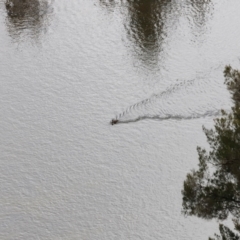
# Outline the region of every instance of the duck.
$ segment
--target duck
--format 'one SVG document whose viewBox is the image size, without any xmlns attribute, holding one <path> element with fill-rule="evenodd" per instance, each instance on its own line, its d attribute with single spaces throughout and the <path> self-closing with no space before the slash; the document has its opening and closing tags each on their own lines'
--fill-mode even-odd
<svg viewBox="0 0 240 240">
<path fill-rule="evenodd" d="M 111 123 L 111 125 L 117 124 L 119 120 L 115 119 L 112 119 L 110 123 Z"/>
</svg>

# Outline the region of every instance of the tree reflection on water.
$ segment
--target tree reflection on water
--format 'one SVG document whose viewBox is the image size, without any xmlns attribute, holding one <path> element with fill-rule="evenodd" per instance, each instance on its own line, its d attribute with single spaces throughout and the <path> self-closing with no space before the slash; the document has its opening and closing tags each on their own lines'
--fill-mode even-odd
<svg viewBox="0 0 240 240">
<path fill-rule="evenodd" d="M 164 45 L 168 40 L 170 34 L 178 28 L 180 19 L 182 18 L 186 18 L 194 35 L 198 38 L 200 34 L 202 34 L 212 8 L 211 0 L 186 0 L 182 1 L 164 0 L 128 0 L 124 1 L 112 0 L 99 0 L 101 5 L 109 9 L 118 6 L 123 9 L 122 13 L 126 16 L 124 24 L 126 29 L 128 38 L 133 44 L 134 54 L 140 59 L 147 64 L 156 64 L 158 61 L 159 55 L 164 49 Z"/>
<path fill-rule="evenodd" d="M 40 35 L 42 31 L 46 29 L 48 21 L 47 13 L 49 13 L 50 5 L 47 1 L 43 0 L 42 1 L 36 0 L 7 0 L 5 3 L 7 14 L 7 28 L 10 36 L 14 39 L 20 40 L 23 36 L 24 40 L 27 36 L 28 37 L 37 39 Z"/>
<path fill-rule="evenodd" d="M 157 61 L 159 52 L 161 52 L 161 44 L 163 41 L 166 34 L 164 30 L 164 25 L 166 18 L 167 9 L 168 5 L 171 1 L 167 0 L 157 1 L 159 0 L 150 0 L 152 1 L 144 0 L 139 0 L 137 1 L 129 1 L 128 6 L 128 13 L 129 11 L 128 21 L 125 25 L 128 34 L 128 38 L 133 42 L 135 47 L 136 47 L 135 52 L 137 52 L 139 57 L 145 62 L 156 63 Z"/>
</svg>

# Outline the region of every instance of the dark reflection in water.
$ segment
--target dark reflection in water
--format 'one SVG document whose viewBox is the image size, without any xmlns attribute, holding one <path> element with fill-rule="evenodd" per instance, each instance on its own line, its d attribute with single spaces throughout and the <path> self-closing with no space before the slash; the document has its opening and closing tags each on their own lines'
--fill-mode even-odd
<svg viewBox="0 0 240 240">
<path fill-rule="evenodd" d="M 99 0 L 101 5 L 109 9 L 119 5 L 123 10 L 123 14 L 126 15 L 125 23 L 128 39 L 133 43 L 135 55 L 146 64 L 152 65 L 157 63 L 161 52 L 164 50 L 164 43 L 167 43 L 169 35 L 179 27 L 181 18 L 186 20 L 186 24 L 188 23 L 193 33 L 197 38 L 205 32 L 206 24 L 212 8 L 211 0 L 186 0 L 182 1 L 164 0 L 128 0 L 124 1 L 112 0 Z"/>
<path fill-rule="evenodd" d="M 190 7 L 191 11 L 190 10 L 191 16 L 191 18 L 189 18 L 190 23 L 191 21 L 193 22 L 192 27 L 193 25 L 192 30 L 196 36 L 196 37 L 200 37 L 198 36 L 203 35 L 206 30 L 207 26 L 207 22 L 211 16 L 211 11 L 213 7 L 213 2 L 212 4 L 211 0 L 188 0 L 188 3 Z"/>
<path fill-rule="evenodd" d="M 52 10 L 51 4 L 45 0 L 40 1 L 38 0 L 6 0 L 5 4 L 7 12 L 7 22 L 6 22 L 9 34 L 13 39 L 20 40 L 22 37 L 24 40 L 28 37 L 38 39 L 41 33 L 45 31 L 48 25 L 48 17 Z"/>
<path fill-rule="evenodd" d="M 105 7 L 109 10 L 113 9 L 116 5 L 116 4 L 115 0 L 111 0 L 105 1 L 107 0 L 99 0 L 101 6 L 104 7 Z"/>
<path fill-rule="evenodd" d="M 129 1 L 128 9 L 129 13 L 129 20 L 127 24 L 126 22 L 126 27 L 128 34 L 129 39 L 131 39 L 137 49 L 136 52 L 140 53 L 139 57 L 146 62 L 157 62 L 158 53 L 162 50 L 160 45 L 163 40 L 165 34 L 164 29 L 164 21 L 166 18 L 166 9 L 168 5 L 171 0 L 160 0 L 162 1 L 154 0 L 138 0 L 136 1 Z"/>
</svg>

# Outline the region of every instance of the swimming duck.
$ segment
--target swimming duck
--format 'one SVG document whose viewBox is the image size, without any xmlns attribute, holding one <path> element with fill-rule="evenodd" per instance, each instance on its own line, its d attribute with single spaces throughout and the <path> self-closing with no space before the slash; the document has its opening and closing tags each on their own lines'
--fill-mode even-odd
<svg viewBox="0 0 240 240">
<path fill-rule="evenodd" d="M 111 125 L 117 124 L 118 122 L 118 120 L 116 119 L 112 119 L 111 121 Z"/>
</svg>

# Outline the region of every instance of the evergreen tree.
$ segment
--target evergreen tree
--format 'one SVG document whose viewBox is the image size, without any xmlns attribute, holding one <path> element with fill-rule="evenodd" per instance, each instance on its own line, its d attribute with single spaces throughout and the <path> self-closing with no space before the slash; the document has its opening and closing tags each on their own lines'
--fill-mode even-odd
<svg viewBox="0 0 240 240">
<path fill-rule="evenodd" d="M 230 66 L 227 66 L 224 71 L 225 83 L 232 96 L 234 105 L 230 114 L 222 110 L 222 117 L 215 119 L 214 129 L 209 130 L 203 127 L 203 129 L 210 147 L 210 153 L 198 146 L 199 164 L 197 170 L 192 170 L 187 176 L 185 181 L 184 181 L 182 193 L 183 197 L 183 213 L 186 215 L 194 215 L 206 219 L 212 219 L 225 220 L 230 214 L 235 218 L 234 222 L 236 230 L 240 230 L 240 225 L 237 220 L 240 219 L 240 72 L 231 68 Z M 219 228 L 222 238 L 218 237 L 217 239 L 230 240 L 240 239 L 232 231 L 225 226 L 220 224 Z"/>
<path fill-rule="evenodd" d="M 216 238 L 209 238 L 209 240 L 240 240 L 240 239 L 239 235 L 236 234 L 227 227 L 221 224 L 219 224 L 219 228 L 221 236 L 220 236 L 216 234 L 215 235 Z"/>
</svg>

